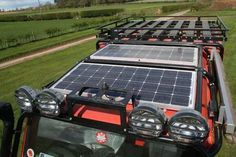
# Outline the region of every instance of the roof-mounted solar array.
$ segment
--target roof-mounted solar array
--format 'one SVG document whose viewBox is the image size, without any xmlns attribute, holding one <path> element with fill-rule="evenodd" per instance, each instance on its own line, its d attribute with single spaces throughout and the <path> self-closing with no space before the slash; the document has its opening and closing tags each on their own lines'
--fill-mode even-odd
<svg viewBox="0 0 236 157">
<path fill-rule="evenodd" d="M 198 62 L 198 48 L 194 47 L 187 47 L 165 46 L 161 46 L 139 45 L 134 45 L 114 44 L 110 44 L 90 56 L 90 59 L 100 60 L 117 61 L 137 62 L 146 63 L 154 63 L 165 64 L 180 65 L 197 66 Z"/>
<path fill-rule="evenodd" d="M 227 40 L 226 33 L 228 30 L 220 18 L 215 16 L 209 16 L 201 17 L 189 16 L 175 17 L 173 16 L 172 20 L 149 20 L 155 17 L 143 17 L 142 19 L 132 18 L 126 18 L 103 26 L 99 28 L 101 31 L 99 35 L 100 38 L 114 40 L 154 40 L 163 41 L 167 40 L 174 41 L 182 41 L 193 42 L 197 40 L 201 40 L 203 42 L 219 42 Z"/>
<path fill-rule="evenodd" d="M 77 90 L 83 86 L 94 87 L 101 87 L 103 83 L 107 83 L 111 88 L 116 89 L 124 89 L 130 91 L 135 91 L 137 100 L 141 103 L 144 102 L 149 103 L 153 103 L 163 108 L 171 108 L 175 109 L 186 108 L 195 108 L 196 77 L 196 71 L 180 70 L 175 70 L 160 68 L 139 67 L 135 66 L 114 65 L 108 64 L 82 63 L 80 63 L 75 67 L 62 78 L 55 83 L 51 88 L 59 91 L 65 94 L 68 94 L 72 92 Z"/>
</svg>

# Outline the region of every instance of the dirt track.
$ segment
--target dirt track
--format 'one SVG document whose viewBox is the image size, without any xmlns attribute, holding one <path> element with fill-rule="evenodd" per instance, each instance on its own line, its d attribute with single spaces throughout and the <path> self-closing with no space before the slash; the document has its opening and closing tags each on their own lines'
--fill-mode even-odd
<svg viewBox="0 0 236 157">
<path fill-rule="evenodd" d="M 40 57 L 45 55 L 48 54 L 63 50 L 80 44 L 87 42 L 91 40 L 96 39 L 96 36 L 92 36 L 90 37 L 86 37 L 88 38 L 78 40 L 76 41 L 70 42 L 66 44 L 61 45 L 45 50 L 38 51 L 38 52 L 34 54 L 30 54 L 30 55 L 18 58 L 8 61 L 1 63 L 0 64 L 0 69 L 6 68 L 17 64 L 22 63 L 26 61 L 32 60 L 32 59 Z"/>
<path fill-rule="evenodd" d="M 26 61 L 32 60 L 32 59 L 40 57 L 45 55 L 48 54 L 57 52 L 71 47 L 84 43 L 97 38 L 95 37 L 97 36 L 91 36 L 84 39 L 80 39 L 76 41 L 71 42 L 54 47 L 50 48 L 46 50 L 42 49 L 44 50 L 39 51 L 36 53 L 25 56 L 1 63 L 0 64 L 0 69 L 2 69 L 18 64 L 22 63 Z M 168 15 L 170 16 L 180 16 L 185 14 L 190 11 L 189 10 L 185 10 L 185 11 L 178 12 L 173 14 Z M 156 19 L 157 20 L 168 20 L 172 18 L 170 17 L 165 17 Z"/>
<path fill-rule="evenodd" d="M 168 15 L 169 16 L 181 16 L 185 14 L 191 10 L 185 10 L 183 11 L 172 14 Z M 173 18 L 171 17 L 165 17 L 156 19 L 157 20 L 168 20 Z"/>
</svg>

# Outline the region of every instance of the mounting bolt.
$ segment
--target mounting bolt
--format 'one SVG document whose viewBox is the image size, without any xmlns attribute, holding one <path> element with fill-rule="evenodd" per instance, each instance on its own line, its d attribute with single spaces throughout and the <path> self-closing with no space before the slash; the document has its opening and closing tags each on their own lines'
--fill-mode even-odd
<svg viewBox="0 0 236 157">
<path fill-rule="evenodd" d="M 208 84 L 211 86 L 212 86 L 216 85 L 213 83 Z"/>
</svg>

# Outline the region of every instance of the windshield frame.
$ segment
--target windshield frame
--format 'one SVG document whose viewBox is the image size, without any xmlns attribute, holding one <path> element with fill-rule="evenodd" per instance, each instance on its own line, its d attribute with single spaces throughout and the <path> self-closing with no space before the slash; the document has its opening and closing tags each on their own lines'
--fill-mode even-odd
<svg viewBox="0 0 236 157">
<path fill-rule="evenodd" d="M 28 145 L 30 141 L 27 141 L 27 137 L 32 134 L 32 133 L 33 132 L 28 130 L 32 130 L 32 123 L 36 124 L 36 122 L 34 119 L 35 116 L 48 118 L 61 121 L 68 122 L 73 124 L 80 125 L 97 129 L 103 130 L 120 134 L 125 136 L 128 138 L 137 138 L 146 140 L 147 138 L 133 134 L 132 134 L 121 129 L 117 129 L 118 127 L 111 124 L 106 124 L 105 126 L 111 126 L 109 127 L 104 127 L 103 122 L 99 122 L 91 120 L 83 119 L 78 120 L 78 118 L 74 119 L 73 118 L 69 119 L 68 119 L 61 117 L 51 117 L 43 116 L 37 113 L 22 113 L 19 119 L 17 124 L 12 153 L 12 157 L 17 157 L 18 150 L 19 146 L 22 146 L 22 148 Z M 217 138 L 218 140 L 217 145 L 215 145 L 212 149 L 208 150 L 204 149 L 201 145 L 188 145 L 180 143 L 176 144 L 176 143 L 169 139 L 169 140 L 165 138 L 160 137 L 155 139 L 149 139 L 147 140 L 154 141 L 158 141 L 163 142 L 169 144 L 177 145 L 179 147 L 186 149 L 194 149 L 199 151 L 202 155 L 202 157 L 214 156 L 219 150 L 221 148 L 222 142 L 222 137 L 220 134 L 220 128 L 216 126 L 216 132 L 217 130 L 219 136 Z M 20 138 L 22 133 L 22 129 L 25 119 L 26 121 L 26 126 L 23 130 L 27 130 L 26 140 L 24 142 L 20 143 Z"/>
</svg>

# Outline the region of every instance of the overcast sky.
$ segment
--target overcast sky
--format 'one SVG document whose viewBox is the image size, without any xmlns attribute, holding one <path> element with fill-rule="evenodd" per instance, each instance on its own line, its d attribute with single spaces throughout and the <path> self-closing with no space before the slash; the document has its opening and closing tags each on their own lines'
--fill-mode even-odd
<svg viewBox="0 0 236 157">
<path fill-rule="evenodd" d="M 38 0 L 0 0 L 0 9 L 11 10 L 9 9 L 22 8 L 31 7 L 38 6 Z M 40 3 L 44 4 L 44 3 L 48 2 L 52 2 L 55 0 L 40 0 Z"/>
</svg>

